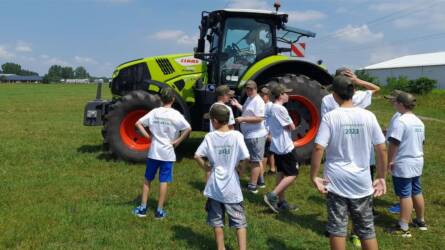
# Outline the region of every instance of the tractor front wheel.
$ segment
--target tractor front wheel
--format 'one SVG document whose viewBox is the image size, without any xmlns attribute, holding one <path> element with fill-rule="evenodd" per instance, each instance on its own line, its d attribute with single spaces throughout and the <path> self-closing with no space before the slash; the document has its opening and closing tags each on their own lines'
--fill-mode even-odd
<svg viewBox="0 0 445 250">
<path fill-rule="evenodd" d="M 104 139 L 104 145 L 111 153 L 113 155 L 120 159 L 131 162 L 143 162 L 146 158 L 151 141 L 144 137 L 136 130 L 135 123 L 143 116 L 153 109 L 160 106 L 161 103 L 158 96 L 150 94 L 144 91 L 133 91 L 123 97 L 112 105 L 109 113 L 107 114 L 102 132 Z"/>
<path fill-rule="evenodd" d="M 319 82 L 309 78 L 304 75 L 299 75 L 289 74 L 287 75 L 274 78 L 270 84 L 273 85 L 275 83 L 284 84 L 287 88 L 291 88 L 292 92 L 289 95 L 289 101 L 285 106 L 296 127 L 296 128 L 292 133 L 292 137 L 297 154 L 298 159 L 302 162 L 310 162 L 311 154 L 314 145 L 314 141 L 321 121 L 320 112 L 321 102 L 323 97 L 329 93 Z"/>
</svg>

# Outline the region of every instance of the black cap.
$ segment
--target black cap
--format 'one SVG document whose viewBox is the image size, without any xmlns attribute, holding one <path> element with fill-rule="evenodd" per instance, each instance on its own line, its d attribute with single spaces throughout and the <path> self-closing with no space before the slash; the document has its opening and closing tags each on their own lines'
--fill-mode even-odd
<svg viewBox="0 0 445 250">
<path fill-rule="evenodd" d="M 341 67 L 337 69 L 335 73 L 335 76 L 342 75 L 343 75 L 345 71 L 353 71 L 349 68 L 345 67 Z"/>
<path fill-rule="evenodd" d="M 387 99 L 393 100 L 402 104 L 405 108 L 412 109 L 416 106 L 416 100 L 415 96 L 409 93 L 402 91 L 398 90 L 394 90 L 390 95 L 384 97 Z"/>
<path fill-rule="evenodd" d="M 288 88 L 286 88 L 286 86 L 282 84 L 277 84 L 272 88 L 271 92 L 274 97 L 277 97 L 284 93 L 287 93 L 292 91 L 292 89 Z"/>
</svg>

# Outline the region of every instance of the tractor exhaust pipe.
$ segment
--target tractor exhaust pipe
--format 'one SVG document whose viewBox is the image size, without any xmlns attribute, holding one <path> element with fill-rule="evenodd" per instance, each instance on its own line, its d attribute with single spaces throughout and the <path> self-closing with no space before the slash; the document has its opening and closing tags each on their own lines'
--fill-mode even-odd
<svg viewBox="0 0 445 250">
<path fill-rule="evenodd" d="M 103 81 L 101 78 L 97 83 L 96 99 L 97 100 L 101 100 L 102 90 L 102 85 Z"/>
</svg>

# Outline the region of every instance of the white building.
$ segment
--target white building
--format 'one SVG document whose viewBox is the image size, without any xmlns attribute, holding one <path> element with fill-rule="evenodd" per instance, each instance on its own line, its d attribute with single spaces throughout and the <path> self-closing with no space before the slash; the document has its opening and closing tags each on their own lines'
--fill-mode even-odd
<svg viewBox="0 0 445 250">
<path fill-rule="evenodd" d="M 385 80 L 389 77 L 394 77 L 405 76 L 409 79 L 416 79 L 422 77 L 426 77 L 437 81 L 437 88 L 441 89 L 445 89 L 445 52 L 437 52 L 435 53 L 431 53 L 411 55 L 396 58 L 391 60 L 368 66 L 362 69 L 370 75 L 378 78 L 380 83 L 384 85 L 388 84 Z"/>
</svg>

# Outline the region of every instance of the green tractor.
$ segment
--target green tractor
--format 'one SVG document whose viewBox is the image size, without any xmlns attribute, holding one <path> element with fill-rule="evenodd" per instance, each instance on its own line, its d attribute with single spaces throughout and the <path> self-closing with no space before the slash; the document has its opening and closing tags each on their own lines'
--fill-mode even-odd
<svg viewBox="0 0 445 250">
<path fill-rule="evenodd" d="M 255 80 L 260 87 L 267 84 L 281 83 L 293 89 L 286 107 L 297 128 L 292 134 L 298 155 L 303 162 L 309 160 L 320 121 L 320 111 L 321 99 L 328 93 L 325 87 L 331 83 L 332 77 L 327 71 L 312 63 L 283 55 L 291 51 L 290 46 L 302 37 L 315 37 L 315 33 L 287 26 L 288 15 L 277 11 L 265 11 L 233 9 L 226 9 L 210 12 L 202 12 L 199 40 L 193 54 L 164 55 L 139 59 L 121 64 L 115 69 L 109 86 L 113 95 L 112 100 L 101 100 L 100 95 L 101 88 L 99 84 L 96 99 L 87 103 L 84 115 L 84 126 L 103 126 L 102 132 L 104 147 L 119 159 L 132 162 L 144 161 L 150 142 L 137 132 L 134 125 L 137 120 L 152 109 L 160 106 L 159 91 L 168 86 L 176 91 L 176 101 L 173 107 L 181 112 L 190 123 L 194 131 L 208 131 L 209 122 L 207 114 L 210 106 L 215 100 L 214 89 L 221 84 L 228 84 L 236 93 L 236 97 L 241 102 L 246 98 L 243 87 L 247 80 Z"/>
</svg>

